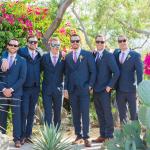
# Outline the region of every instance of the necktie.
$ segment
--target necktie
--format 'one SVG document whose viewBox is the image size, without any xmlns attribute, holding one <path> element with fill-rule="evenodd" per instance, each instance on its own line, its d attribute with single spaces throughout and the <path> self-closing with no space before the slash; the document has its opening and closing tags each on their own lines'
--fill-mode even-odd
<svg viewBox="0 0 150 150">
<path fill-rule="evenodd" d="M 73 59 L 76 64 L 77 61 L 77 54 L 78 53 L 74 52 Z"/>
<path fill-rule="evenodd" d="M 57 56 L 53 56 L 53 65 L 55 66 L 57 62 Z"/>
<path fill-rule="evenodd" d="M 33 51 L 32 54 L 32 59 L 34 60 L 35 55 Z"/>
<path fill-rule="evenodd" d="M 121 54 L 120 63 L 123 64 L 124 63 L 125 53 L 123 51 Z"/>
<path fill-rule="evenodd" d="M 13 63 L 13 56 L 10 56 L 9 63 L 9 69 L 12 65 Z"/>
</svg>

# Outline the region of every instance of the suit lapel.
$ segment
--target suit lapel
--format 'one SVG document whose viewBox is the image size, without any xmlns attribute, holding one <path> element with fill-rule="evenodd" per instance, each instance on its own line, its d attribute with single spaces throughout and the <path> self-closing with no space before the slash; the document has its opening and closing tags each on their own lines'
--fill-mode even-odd
<svg viewBox="0 0 150 150">
<path fill-rule="evenodd" d="M 123 64 L 127 63 L 131 56 L 131 50 L 130 50 Z"/>
</svg>

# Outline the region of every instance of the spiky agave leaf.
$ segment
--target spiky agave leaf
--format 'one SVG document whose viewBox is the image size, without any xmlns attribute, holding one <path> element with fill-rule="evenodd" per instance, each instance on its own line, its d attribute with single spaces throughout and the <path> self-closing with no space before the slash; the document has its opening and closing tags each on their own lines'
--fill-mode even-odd
<svg viewBox="0 0 150 150">
<path fill-rule="evenodd" d="M 69 141 L 67 140 L 69 139 L 64 139 L 63 141 L 63 135 L 62 131 L 61 131 L 54 126 L 55 125 L 50 125 L 50 128 L 48 125 L 44 125 L 39 131 L 39 135 L 36 135 L 36 136 L 33 141 L 34 141 L 34 146 L 32 147 L 36 150 L 69 150 L 71 149 L 71 145 Z"/>
</svg>

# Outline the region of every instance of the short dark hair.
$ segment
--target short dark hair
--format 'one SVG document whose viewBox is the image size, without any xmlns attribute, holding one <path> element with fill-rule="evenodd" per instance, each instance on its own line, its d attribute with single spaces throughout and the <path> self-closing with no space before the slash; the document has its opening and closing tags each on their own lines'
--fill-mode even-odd
<svg viewBox="0 0 150 150">
<path fill-rule="evenodd" d="M 13 40 L 18 42 L 19 45 L 19 40 L 16 38 L 11 38 L 13 39 L 9 39 L 7 42 L 7 46 L 10 42 L 11 41 Z"/>
<path fill-rule="evenodd" d="M 70 40 L 71 42 L 71 38 L 75 36 L 77 36 L 81 39 L 79 35 L 75 33 L 75 34 L 70 35 Z"/>
<path fill-rule="evenodd" d="M 118 38 L 118 40 L 123 37 L 123 38 L 128 39 L 125 35 L 119 35 Z"/>
<path fill-rule="evenodd" d="M 27 42 L 29 42 L 29 39 L 32 38 L 36 37 L 38 39 L 36 35 L 30 35 L 28 36 L 27 37 Z"/>
<path fill-rule="evenodd" d="M 95 36 L 95 41 L 98 37 L 102 37 L 105 38 L 105 36 L 101 34 Z"/>
</svg>

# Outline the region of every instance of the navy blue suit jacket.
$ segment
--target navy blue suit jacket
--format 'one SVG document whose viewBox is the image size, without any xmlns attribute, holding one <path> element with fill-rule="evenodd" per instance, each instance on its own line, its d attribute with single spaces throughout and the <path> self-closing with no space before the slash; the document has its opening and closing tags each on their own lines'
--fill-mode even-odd
<svg viewBox="0 0 150 150">
<path fill-rule="evenodd" d="M 5 88 L 12 88 L 14 90 L 13 95 L 14 96 L 22 96 L 23 90 L 22 92 L 23 83 L 25 82 L 27 70 L 27 65 L 25 59 L 24 59 L 18 55 L 17 54 L 13 64 L 12 65 L 7 71 L 2 73 L 1 76 L 0 90 L 2 91 Z M 3 61 L 0 61 L 0 67 L 2 62 Z M 8 57 L 8 53 L 6 52 L 7 57 L 6 58 Z"/>
<path fill-rule="evenodd" d="M 81 50 L 80 54 L 76 63 L 74 63 L 73 58 L 73 52 L 71 52 L 66 56 L 65 75 L 65 89 L 69 91 L 69 93 L 73 92 L 74 90 L 78 90 L 83 94 L 87 94 L 88 90 L 89 90 L 89 86 L 93 87 L 95 82 L 96 76 L 96 68 L 94 58 L 91 52 L 86 51 L 81 49 Z"/>
<path fill-rule="evenodd" d="M 120 49 L 116 49 L 114 52 L 114 55 L 116 59 L 117 63 L 119 67 L 120 72 L 120 76 L 116 85 L 117 90 L 119 90 L 125 92 L 134 92 L 136 91 L 135 78 L 137 79 L 137 84 L 138 84 L 142 81 L 143 77 L 143 65 L 141 59 L 141 55 L 138 53 L 132 50 L 131 49 L 123 64 L 121 64 L 119 60 L 119 56 L 121 52 L 121 50 Z"/>
<path fill-rule="evenodd" d="M 22 57 L 26 59 L 27 65 L 27 73 L 26 80 L 24 84 L 25 89 L 26 88 L 36 86 L 38 86 L 39 88 L 40 84 L 40 66 L 41 54 L 37 51 L 38 54 L 36 56 L 34 60 L 32 59 L 30 55 L 27 47 L 22 47 L 24 48 L 20 48 L 17 53 Z M 6 57 L 5 51 L 2 55 L 3 58 L 7 58 Z"/>
<path fill-rule="evenodd" d="M 115 84 L 116 83 L 119 76 L 119 69 L 114 56 L 112 55 L 114 54 L 112 54 L 106 50 L 104 50 L 101 58 L 98 58 L 96 61 L 96 68 L 97 70 L 96 81 L 94 85 L 94 91 L 96 92 L 100 92 L 104 90 L 108 86 L 112 88 L 114 88 Z"/>
<path fill-rule="evenodd" d="M 49 51 L 48 53 L 43 55 L 41 61 L 41 65 L 43 72 L 43 76 L 42 89 L 43 93 L 47 94 L 49 95 L 53 93 L 51 92 L 62 92 L 63 86 L 63 80 L 65 69 L 65 64 L 64 59 L 61 54 L 60 52 L 60 54 L 57 62 L 55 66 L 53 65 L 50 55 Z"/>
</svg>

